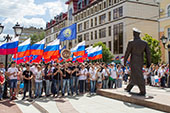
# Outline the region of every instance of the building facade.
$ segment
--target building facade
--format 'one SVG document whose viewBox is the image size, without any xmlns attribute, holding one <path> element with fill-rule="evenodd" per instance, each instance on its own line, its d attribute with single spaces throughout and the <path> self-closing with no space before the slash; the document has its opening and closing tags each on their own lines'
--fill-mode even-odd
<svg viewBox="0 0 170 113">
<path fill-rule="evenodd" d="M 40 33 L 44 32 L 43 28 L 39 28 L 33 27 L 32 26 L 28 28 L 23 28 L 23 31 L 20 37 L 20 40 L 19 40 L 21 44 L 23 42 L 30 37 L 30 35 L 36 34 L 40 34 Z"/>
<path fill-rule="evenodd" d="M 141 38 L 146 33 L 150 34 L 154 38 L 158 39 L 158 21 L 159 9 L 158 4 L 155 3 L 154 0 L 69 0 L 65 3 L 68 5 L 68 9 L 66 17 L 61 21 L 65 23 L 60 29 L 67 26 L 68 26 L 74 23 L 77 23 L 77 37 L 75 40 L 69 41 L 65 41 L 60 44 L 65 45 L 67 45 L 67 48 L 71 48 L 78 44 L 80 42 L 84 40 L 86 41 L 86 47 L 90 46 L 100 41 L 104 43 L 110 50 L 115 56 L 120 56 L 124 55 L 127 45 L 128 41 L 132 39 L 133 39 L 133 35 L 132 28 L 135 27 L 141 30 L 142 31 Z M 51 41 L 56 38 L 57 38 L 58 31 L 55 32 L 53 29 L 61 23 L 57 24 L 51 24 L 54 22 L 50 21 L 52 22 L 47 23 L 46 33 L 46 36 L 47 40 L 52 39 L 49 41 Z M 54 31 L 50 33 L 48 31 Z"/>
<path fill-rule="evenodd" d="M 168 44 L 170 40 L 170 0 L 161 0 L 160 3 L 160 20 L 159 18 L 160 26 L 160 39 L 163 35 L 168 38 Z M 161 43 L 162 49 L 162 59 L 166 64 L 168 61 L 168 50 L 164 48 L 164 47 Z"/>
</svg>

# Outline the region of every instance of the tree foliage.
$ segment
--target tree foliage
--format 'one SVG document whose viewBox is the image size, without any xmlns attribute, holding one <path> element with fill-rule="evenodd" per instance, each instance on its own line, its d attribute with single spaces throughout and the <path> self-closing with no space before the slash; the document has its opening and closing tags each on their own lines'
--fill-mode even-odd
<svg viewBox="0 0 170 113">
<path fill-rule="evenodd" d="M 153 37 L 148 34 L 145 34 L 145 35 L 142 39 L 148 43 L 151 53 L 151 62 L 155 64 L 159 63 L 161 60 L 161 49 L 160 42 L 157 40 L 153 38 L 151 38 Z M 146 61 L 146 56 L 145 58 L 145 63 Z"/>
<path fill-rule="evenodd" d="M 45 34 L 46 33 L 42 32 L 38 34 L 36 33 L 32 35 L 30 35 L 31 39 L 31 44 L 35 44 L 36 42 L 40 41 L 45 38 Z"/>
<path fill-rule="evenodd" d="M 111 62 L 112 57 L 113 59 L 113 55 L 110 51 L 109 48 L 107 48 L 105 44 L 102 43 L 104 42 L 100 42 L 96 43 L 92 46 L 94 47 L 98 46 L 102 46 L 102 49 L 103 61 L 104 62 L 108 63 Z"/>
</svg>

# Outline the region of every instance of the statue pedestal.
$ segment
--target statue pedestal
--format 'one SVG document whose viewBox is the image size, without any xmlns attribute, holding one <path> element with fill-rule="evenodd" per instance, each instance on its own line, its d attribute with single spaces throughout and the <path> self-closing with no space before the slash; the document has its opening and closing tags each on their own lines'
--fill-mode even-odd
<svg viewBox="0 0 170 113">
<path fill-rule="evenodd" d="M 137 93 L 139 92 L 138 87 L 135 86 L 132 90 L 132 93 L 129 94 L 128 92 L 124 91 L 124 88 L 116 89 L 103 89 L 97 90 L 97 94 L 107 97 L 115 99 L 122 101 L 126 104 L 130 103 L 139 105 L 147 107 L 158 110 L 166 112 L 169 112 L 170 110 L 170 101 L 166 100 L 169 98 L 170 98 L 170 89 L 167 88 L 163 89 L 156 87 L 154 87 L 146 86 L 146 92 L 147 92 L 146 96 L 138 96 Z"/>
</svg>

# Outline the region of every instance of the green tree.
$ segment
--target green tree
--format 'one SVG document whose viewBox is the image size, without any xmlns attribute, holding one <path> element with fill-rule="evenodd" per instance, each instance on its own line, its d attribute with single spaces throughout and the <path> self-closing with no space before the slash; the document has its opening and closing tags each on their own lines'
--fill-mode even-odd
<svg viewBox="0 0 170 113">
<path fill-rule="evenodd" d="M 148 43 L 151 53 L 151 62 L 155 64 L 159 63 L 161 60 L 161 49 L 160 42 L 157 40 L 153 38 L 151 38 L 153 37 L 148 34 L 145 34 L 145 35 L 142 39 Z M 145 64 L 146 62 L 146 56 L 145 58 Z"/>
<path fill-rule="evenodd" d="M 112 57 L 113 59 L 113 55 L 110 51 L 109 48 L 107 48 L 105 44 L 102 43 L 104 42 L 100 42 L 96 43 L 92 46 L 94 47 L 98 46 L 102 46 L 102 49 L 103 61 L 104 62 L 108 63 L 111 62 Z"/>
<path fill-rule="evenodd" d="M 32 35 L 30 35 L 31 39 L 31 44 L 35 44 L 36 42 L 40 41 L 45 38 L 45 34 L 46 33 L 42 32 L 38 34 L 36 33 Z"/>
</svg>

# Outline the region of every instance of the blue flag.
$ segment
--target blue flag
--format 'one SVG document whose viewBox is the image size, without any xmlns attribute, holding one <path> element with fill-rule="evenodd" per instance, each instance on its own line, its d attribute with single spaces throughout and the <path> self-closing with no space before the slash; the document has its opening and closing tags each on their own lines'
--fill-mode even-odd
<svg viewBox="0 0 170 113">
<path fill-rule="evenodd" d="M 77 30 L 76 27 L 77 27 L 76 23 L 74 24 L 73 24 L 70 26 L 62 29 L 59 34 L 58 37 L 59 40 L 60 38 L 60 41 L 71 40 L 76 39 L 77 34 Z"/>
</svg>

